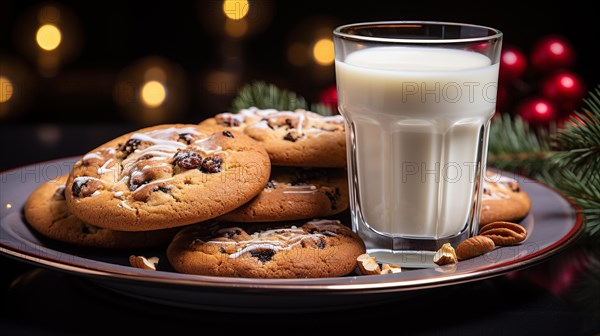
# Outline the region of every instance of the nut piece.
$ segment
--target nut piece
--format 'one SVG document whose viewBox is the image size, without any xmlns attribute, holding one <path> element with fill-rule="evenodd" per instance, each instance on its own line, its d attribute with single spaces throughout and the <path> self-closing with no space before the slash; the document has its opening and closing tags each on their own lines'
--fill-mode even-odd
<svg viewBox="0 0 600 336">
<path fill-rule="evenodd" d="M 494 249 L 495 245 L 493 240 L 485 236 L 475 236 L 467 239 L 462 242 L 457 246 L 456 251 L 457 256 L 459 260 L 463 260 L 476 257 L 486 253 Z"/>
<path fill-rule="evenodd" d="M 382 274 L 381 270 L 375 258 L 370 256 L 367 254 L 362 254 L 357 257 L 357 262 L 360 272 L 364 275 L 377 275 Z"/>
<path fill-rule="evenodd" d="M 441 266 L 449 264 L 454 264 L 458 262 L 457 256 L 455 250 L 450 243 L 447 243 L 442 245 L 440 249 L 436 252 L 433 258 L 433 262 L 438 265 Z"/>
<path fill-rule="evenodd" d="M 159 258 L 157 257 L 146 258 L 143 256 L 138 256 L 132 255 L 129 257 L 129 261 L 132 267 L 148 270 L 152 270 L 155 271 L 157 266 L 159 262 Z"/>
<path fill-rule="evenodd" d="M 479 234 L 487 237 L 493 240 L 496 246 L 503 246 L 514 245 L 520 243 L 525 240 L 527 236 L 527 232 L 525 228 L 518 224 L 509 222 L 502 221 L 498 221 L 487 224 L 480 229 Z"/>
<path fill-rule="evenodd" d="M 381 274 L 387 274 L 400 273 L 401 271 L 401 267 L 397 265 L 384 263 L 382 266 Z"/>
</svg>

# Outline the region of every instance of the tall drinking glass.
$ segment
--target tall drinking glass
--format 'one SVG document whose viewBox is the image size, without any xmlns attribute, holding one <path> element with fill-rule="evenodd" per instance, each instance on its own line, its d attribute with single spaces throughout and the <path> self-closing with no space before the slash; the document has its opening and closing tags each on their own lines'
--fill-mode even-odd
<svg viewBox="0 0 600 336">
<path fill-rule="evenodd" d="M 466 24 L 434 22 L 376 22 L 345 25 L 334 29 L 336 68 L 339 110 L 346 120 L 348 160 L 353 228 L 365 241 L 369 253 L 382 261 L 413 265 L 430 265 L 433 253 L 443 244 L 449 242 L 455 247 L 458 242 L 477 232 L 482 180 L 485 171 L 489 124 L 495 110 L 502 33 L 496 29 Z"/>
</svg>

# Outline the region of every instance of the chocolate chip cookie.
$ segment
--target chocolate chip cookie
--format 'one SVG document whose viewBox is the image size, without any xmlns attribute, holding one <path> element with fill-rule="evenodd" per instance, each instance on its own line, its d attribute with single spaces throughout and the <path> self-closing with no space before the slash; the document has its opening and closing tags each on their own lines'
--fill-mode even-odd
<svg viewBox="0 0 600 336">
<path fill-rule="evenodd" d="M 234 277 L 263 278 L 310 278 L 343 276 L 352 272 L 356 265 L 356 258 L 365 252 L 364 242 L 351 230 L 338 221 L 326 220 L 313 220 L 299 226 L 287 225 L 276 227 L 262 225 L 243 228 L 221 224 L 211 226 L 204 224 L 188 227 L 179 232 L 168 247 L 167 253 L 170 263 L 178 272 L 192 274 Z"/>
<path fill-rule="evenodd" d="M 265 222 L 297 220 L 324 217 L 340 213 L 348 208 L 349 203 L 347 174 L 345 170 L 332 168 L 305 168 L 283 167 L 272 167 L 270 180 L 266 187 L 251 201 L 227 214 L 219 217 L 219 220 L 237 222 Z"/>
<path fill-rule="evenodd" d="M 66 199 L 71 212 L 87 223 L 108 229 L 123 231 L 144 231 L 181 226 L 211 219 L 231 211 L 252 199 L 265 187 L 269 180 L 270 166 L 268 155 L 260 144 L 241 133 L 234 131 L 207 132 L 197 125 L 174 124 L 151 127 L 121 136 L 91 151 L 75 164 L 66 185 Z"/>
<path fill-rule="evenodd" d="M 305 167 L 346 167 L 345 130 L 343 117 L 339 115 L 333 116 L 323 116 L 309 111 L 301 110 L 291 111 L 263 110 L 255 108 L 241 110 L 237 114 L 227 113 L 222 113 L 204 121 L 200 125 L 211 128 L 216 127 L 224 127 L 241 131 L 263 144 L 269 155 L 273 165 Z"/>
<path fill-rule="evenodd" d="M 142 232 L 127 232 L 108 230 L 87 224 L 70 213 L 67 207 L 64 191 L 68 176 L 66 175 L 46 182 L 36 189 L 30 196 L 25 205 L 24 210 L 25 217 L 30 226 L 42 235 L 55 240 L 81 246 L 105 248 L 137 248 L 154 246 L 168 243 L 176 232 L 172 229 Z"/>
<path fill-rule="evenodd" d="M 529 212 L 531 208 L 531 201 L 526 192 L 522 189 L 517 181 L 508 177 L 495 174 L 491 172 L 487 172 L 484 180 L 479 222 L 480 226 L 493 222 L 498 221 L 516 222 L 524 218 Z"/>
</svg>

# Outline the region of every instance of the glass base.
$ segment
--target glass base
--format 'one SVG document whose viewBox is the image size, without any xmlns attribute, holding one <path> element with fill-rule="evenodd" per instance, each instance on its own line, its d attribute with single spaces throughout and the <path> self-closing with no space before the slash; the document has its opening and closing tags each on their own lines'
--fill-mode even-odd
<svg viewBox="0 0 600 336">
<path fill-rule="evenodd" d="M 454 236 L 437 239 L 418 238 L 408 237 L 395 237 L 382 235 L 365 227 L 363 227 L 356 231 L 365 243 L 368 254 L 376 258 L 379 263 L 389 263 L 408 268 L 423 268 L 436 267 L 437 265 L 433 263 L 433 257 L 438 249 L 445 243 L 449 243 L 454 247 L 470 236 L 469 230 L 466 230 L 460 234 Z"/>
</svg>

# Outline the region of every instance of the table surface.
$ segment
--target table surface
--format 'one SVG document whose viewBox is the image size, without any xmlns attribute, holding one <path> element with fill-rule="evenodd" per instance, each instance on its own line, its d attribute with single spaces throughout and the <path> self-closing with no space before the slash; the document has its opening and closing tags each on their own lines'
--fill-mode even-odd
<svg viewBox="0 0 600 336">
<path fill-rule="evenodd" d="M 224 313 L 176 308 L 142 302 L 107 291 L 74 276 L 33 266 L 0 256 L 0 300 L 2 304 L 0 315 L 0 335 L 53 334 L 103 334 L 117 330 L 121 332 L 152 333 L 160 330 L 181 331 L 199 334 L 208 329 L 228 330 L 269 327 L 268 333 L 305 328 L 309 332 L 318 332 L 325 328 L 355 328 L 360 324 L 371 325 L 374 333 L 392 328 L 399 334 L 490 335 L 600 335 L 600 245 L 581 238 L 577 243 L 543 263 L 524 270 L 489 279 L 469 283 L 422 291 L 410 298 L 403 297 L 381 305 L 321 313 L 265 314 Z M 120 134 L 140 128 L 135 125 L 112 124 L 92 125 L 6 125 L 0 125 L 0 140 L 3 156 L 0 166 L 0 171 L 42 161 L 81 154 Z"/>
</svg>

